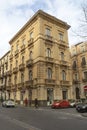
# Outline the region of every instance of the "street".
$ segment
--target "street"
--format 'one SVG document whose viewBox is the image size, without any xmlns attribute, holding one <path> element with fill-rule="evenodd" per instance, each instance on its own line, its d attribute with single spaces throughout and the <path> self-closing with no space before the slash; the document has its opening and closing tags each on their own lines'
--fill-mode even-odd
<svg viewBox="0 0 87 130">
<path fill-rule="evenodd" d="M 61 109 L 42 108 L 34 109 L 36 108 L 22 107 L 18 106 L 15 108 L 4 108 L 0 106 L 0 130 L 74 130 L 87 130 L 87 117 L 82 116 L 81 113 L 76 112 L 75 108 Z"/>
</svg>

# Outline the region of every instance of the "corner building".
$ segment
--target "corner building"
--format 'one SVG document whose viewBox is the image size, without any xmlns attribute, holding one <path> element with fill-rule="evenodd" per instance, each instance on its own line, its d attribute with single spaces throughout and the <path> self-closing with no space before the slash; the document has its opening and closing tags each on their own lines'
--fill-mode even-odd
<svg viewBox="0 0 87 130">
<path fill-rule="evenodd" d="M 55 100 L 67 99 L 71 99 L 73 98 L 72 93 L 72 86 L 71 71 L 70 56 L 68 40 L 68 35 L 67 31 L 70 27 L 67 23 L 60 20 L 46 13 L 41 10 L 39 10 L 19 31 L 10 41 L 11 48 L 10 63 L 10 70 L 12 71 L 11 80 L 12 83 L 11 88 L 11 93 L 10 98 L 12 98 L 17 101 L 21 103 L 23 103 L 23 102 L 26 97 L 29 101 L 29 105 L 33 104 L 36 97 L 38 99 L 39 103 L 40 106 L 44 106 L 49 105 Z"/>
</svg>

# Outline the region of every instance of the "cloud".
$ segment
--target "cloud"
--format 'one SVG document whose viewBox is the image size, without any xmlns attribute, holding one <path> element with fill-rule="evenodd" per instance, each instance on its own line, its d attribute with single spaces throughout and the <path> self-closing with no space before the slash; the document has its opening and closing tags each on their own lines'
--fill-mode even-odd
<svg viewBox="0 0 87 130">
<path fill-rule="evenodd" d="M 87 2 L 87 0 L 78 0 L 80 1 L 72 0 L 53 0 L 55 1 L 49 0 L 4 0 L 0 1 L 0 35 L 0 57 L 6 53 L 10 48 L 9 41 L 18 31 L 33 15 L 37 10 L 41 9 L 54 16 L 66 22 L 71 25 L 71 29 L 69 31 L 69 43 L 72 44 L 77 41 L 80 40 L 74 37 L 73 36 L 72 30 L 76 29 L 78 27 L 79 23 L 79 19 L 81 16 L 81 3 L 83 2 Z"/>
</svg>

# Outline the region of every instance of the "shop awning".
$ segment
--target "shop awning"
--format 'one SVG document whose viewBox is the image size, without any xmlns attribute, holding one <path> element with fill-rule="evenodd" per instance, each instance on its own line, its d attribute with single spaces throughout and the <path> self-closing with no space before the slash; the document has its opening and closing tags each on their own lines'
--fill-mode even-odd
<svg viewBox="0 0 87 130">
<path fill-rule="evenodd" d="M 84 86 L 84 91 L 87 91 L 87 86 Z"/>
</svg>

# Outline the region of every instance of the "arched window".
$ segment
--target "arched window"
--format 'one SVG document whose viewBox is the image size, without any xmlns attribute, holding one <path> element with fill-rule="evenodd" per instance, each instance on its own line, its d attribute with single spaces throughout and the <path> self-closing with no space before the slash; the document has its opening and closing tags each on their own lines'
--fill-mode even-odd
<svg viewBox="0 0 87 130">
<path fill-rule="evenodd" d="M 76 69 L 77 66 L 76 61 L 73 61 L 73 65 L 72 68 L 75 69 Z"/>
<path fill-rule="evenodd" d="M 31 60 L 32 58 L 32 51 L 30 51 L 30 55 L 29 56 Z"/>
<path fill-rule="evenodd" d="M 51 57 L 51 49 L 49 48 L 47 48 L 47 57 Z"/>
<path fill-rule="evenodd" d="M 52 77 L 52 69 L 50 68 L 49 67 L 47 73 L 48 79 L 51 79 Z"/>
<path fill-rule="evenodd" d="M 18 60 L 16 60 L 16 67 L 18 67 Z"/>
<path fill-rule="evenodd" d="M 64 60 L 64 54 L 65 53 L 61 52 L 61 60 Z"/>
<path fill-rule="evenodd" d="M 62 72 L 62 80 L 66 80 L 66 73 L 63 69 Z"/>
<path fill-rule="evenodd" d="M 22 56 L 22 63 L 24 63 L 24 56 Z"/>
<path fill-rule="evenodd" d="M 80 64 L 85 65 L 86 65 L 86 61 L 85 57 L 82 57 L 82 63 Z"/>
<path fill-rule="evenodd" d="M 30 70 L 29 73 L 29 80 L 32 80 L 32 70 Z"/>
<path fill-rule="evenodd" d="M 15 74 L 14 79 L 14 84 L 18 83 L 17 82 L 17 76 Z"/>
<path fill-rule="evenodd" d="M 21 83 L 24 82 L 24 75 L 25 74 L 21 73 Z"/>
</svg>

